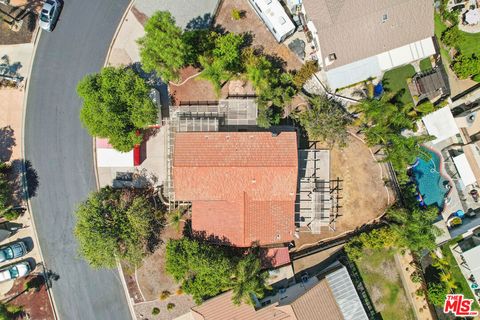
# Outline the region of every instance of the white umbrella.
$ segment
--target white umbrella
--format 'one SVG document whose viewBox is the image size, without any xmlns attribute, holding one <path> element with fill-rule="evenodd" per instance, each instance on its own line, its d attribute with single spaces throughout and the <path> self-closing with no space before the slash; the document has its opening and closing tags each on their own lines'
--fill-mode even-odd
<svg viewBox="0 0 480 320">
<path fill-rule="evenodd" d="M 477 8 L 473 10 L 469 10 L 466 14 L 465 19 L 468 24 L 476 24 L 480 22 L 480 14 Z"/>
</svg>

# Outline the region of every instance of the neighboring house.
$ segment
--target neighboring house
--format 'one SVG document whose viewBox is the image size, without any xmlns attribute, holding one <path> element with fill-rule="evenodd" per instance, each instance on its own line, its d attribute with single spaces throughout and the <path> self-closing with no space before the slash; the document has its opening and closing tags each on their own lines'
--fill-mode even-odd
<svg viewBox="0 0 480 320">
<path fill-rule="evenodd" d="M 460 269 L 468 284 L 470 289 L 475 296 L 478 302 L 480 298 L 480 228 L 473 231 L 461 241 L 451 247 L 452 252 L 458 264 Z"/>
<path fill-rule="evenodd" d="M 254 10 L 263 21 L 278 42 L 283 42 L 287 37 L 295 32 L 296 27 L 291 20 L 278 0 L 248 0 Z"/>
<path fill-rule="evenodd" d="M 435 54 L 435 50 L 432 38 L 434 34 L 433 4 L 432 0 L 348 0 L 336 1 L 320 0 L 303 0 L 303 7 L 302 12 L 305 17 L 306 27 L 313 40 L 313 44 L 316 48 L 319 65 L 324 71 L 328 86 L 332 89 L 342 88 L 367 79 L 381 76 L 383 72 Z"/>
<path fill-rule="evenodd" d="M 297 137 L 295 132 L 177 132 L 174 139 L 172 172 L 173 176 L 173 185 L 176 201 L 192 202 L 192 229 L 199 234 L 211 240 L 240 247 L 248 247 L 255 243 L 262 245 L 278 243 L 286 243 L 292 240 L 295 231 L 294 218 L 298 166 L 297 145 Z"/>
<path fill-rule="evenodd" d="M 447 181 L 452 188 L 442 191 L 443 187 L 439 186 L 439 192 L 445 192 L 445 201 L 443 206 L 442 216 L 448 231 L 449 237 L 442 236 L 442 242 L 460 235 L 466 234 L 480 225 L 480 123 L 480 117 L 476 117 L 480 109 L 475 102 L 468 105 L 459 105 L 452 109 L 448 106 L 431 113 L 422 118 L 424 129 L 427 133 L 435 137 L 427 146 L 438 152 L 442 159 L 439 168 L 434 167 L 427 173 L 437 177 L 440 182 Z"/>
<path fill-rule="evenodd" d="M 275 295 L 262 299 L 255 307 L 244 304 L 237 306 L 231 302 L 232 292 L 230 291 L 206 301 L 200 305 L 193 308 L 188 316 L 181 317 L 183 319 L 206 320 L 232 320 L 237 319 L 260 320 L 336 320 L 344 319 L 349 320 L 367 320 L 368 317 L 347 270 L 343 265 L 321 278 L 313 277 L 278 291 Z"/>
</svg>

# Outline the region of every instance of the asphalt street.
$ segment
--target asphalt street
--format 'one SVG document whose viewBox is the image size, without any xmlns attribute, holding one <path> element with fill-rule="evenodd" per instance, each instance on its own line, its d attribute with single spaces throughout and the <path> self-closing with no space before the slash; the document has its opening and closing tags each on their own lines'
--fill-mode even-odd
<svg viewBox="0 0 480 320">
<path fill-rule="evenodd" d="M 47 268 L 58 274 L 60 278 L 53 282 L 53 293 L 60 319 L 79 319 L 84 320 L 95 319 L 131 319 L 127 303 L 118 272 L 114 270 L 92 270 L 78 255 L 76 242 L 73 235 L 74 219 L 74 208 L 96 187 L 94 173 L 92 139 L 82 127 L 79 121 L 79 110 L 82 104 L 76 93 L 76 85 L 84 75 L 98 71 L 103 65 L 109 45 L 119 22 L 130 0 L 66 0 L 56 28 L 52 33 L 42 32 L 38 45 L 30 79 L 25 129 L 25 156 L 37 173 L 39 184 L 32 197 L 31 204 L 39 238 Z"/>
</svg>

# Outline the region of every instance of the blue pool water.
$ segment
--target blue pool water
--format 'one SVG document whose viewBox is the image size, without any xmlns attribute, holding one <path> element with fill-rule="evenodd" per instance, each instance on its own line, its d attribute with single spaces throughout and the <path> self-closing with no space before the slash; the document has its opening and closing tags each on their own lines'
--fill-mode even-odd
<svg viewBox="0 0 480 320">
<path fill-rule="evenodd" d="M 420 158 L 418 160 L 412 169 L 412 172 L 416 182 L 419 192 L 422 196 L 424 201 L 427 206 L 434 205 L 441 209 L 443 206 L 445 196 L 448 192 L 447 186 L 449 182 L 441 176 L 439 172 L 440 164 L 440 160 L 438 155 L 430 150 L 426 150 L 432 157 L 428 162 Z"/>
</svg>

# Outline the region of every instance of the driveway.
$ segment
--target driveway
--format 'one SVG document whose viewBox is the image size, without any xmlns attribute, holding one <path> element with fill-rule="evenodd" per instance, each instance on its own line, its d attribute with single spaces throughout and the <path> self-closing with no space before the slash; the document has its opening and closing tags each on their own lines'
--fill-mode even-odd
<svg viewBox="0 0 480 320">
<path fill-rule="evenodd" d="M 53 294 L 60 319 L 127 319 L 131 318 L 119 275 L 116 270 L 93 270 L 77 255 L 77 245 L 72 232 L 74 225 L 74 209 L 96 186 L 93 168 L 92 140 L 81 126 L 79 119 L 80 101 L 76 94 L 76 84 L 85 74 L 98 71 L 103 65 L 108 47 L 118 24 L 128 4 L 128 0 L 71 0 L 66 2 L 56 29 L 51 33 L 42 32 L 38 45 L 30 79 L 25 128 L 25 156 L 37 173 L 39 184 L 37 190 L 31 190 L 31 205 L 43 254 L 47 267 L 60 276 L 59 280 L 53 283 Z"/>
</svg>

